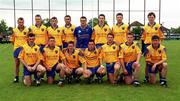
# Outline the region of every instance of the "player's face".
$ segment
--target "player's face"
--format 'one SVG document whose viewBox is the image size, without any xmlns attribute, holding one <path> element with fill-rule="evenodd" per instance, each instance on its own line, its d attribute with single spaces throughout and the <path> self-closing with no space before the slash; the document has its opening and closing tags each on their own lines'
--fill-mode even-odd
<svg viewBox="0 0 180 101">
<path fill-rule="evenodd" d="M 114 39 L 112 35 L 108 35 L 107 38 L 108 43 L 109 42 L 113 42 L 113 38 Z"/>
<path fill-rule="evenodd" d="M 52 26 L 56 26 L 58 22 L 58 20 L 56 19 L 51 19 L 51 24 Z"/>
<path fill-rule="evenodd" d="M 134 39 L 133 35 L 127 35 L 127 42 L 132 43 Z"/>
<path fill-rule="evenodd" d="M 28 40 L 29 43 L 34 43 L 35 39 L 35 37 L 29 37 Z"/>
<path fill-rule="evenodd" d="M 69 17 L 65 17 L 65 19 L 64 19 L 66 24 L 70 24 L 71 20 L 71 18 Z"/>
<path fill-rule="evenodd" d="M 152 15 L 150 16 L 148 16 L 149 23 L 150 22 L 154 22 L 155 21 L 155 17 Z"/>
<path fill-rule="evenodd" d="M 18 27 L 23 27 L 24 25 L 24 20 L 18 20 Z"/>
<path fill-rule="evenodd" d="M 43 22 L 42 21 L 41 17 L 35 17 L 35 21 L 37 25 L 39 25 Z"/>
<path fill-rule="evenodd" d="M 119 15 L 116 17 L 117 22 L 121 23 L 123 19 L 123 16 Z"/>
<path fill-rule="evenodd" d="M 152 43 L 153 47 L 157 48 L 159 46 L 160 42 L 160 40 L 156 39 L 151 41 L 153 42 Z"/>
<path fill-rule="evenodd" d="M 88 49 L 92 50 L 95 49 L 95 45 L 94 42 L 89 42 L 88 45 Z"/>
<path fill-rule="evenodd" d="M 55 39 L 49 39 L 49 45 L 50 47 L 54 47 L 55 45 Z"/>
<path fill-rule="evenodd" d="M 74 44 L 68 44 L 68 48 L 69 50 L 73 50 L 74 48 Z"/>
<path fill-rule="evenodd" d="M 103 24 L 105 21 L 105 20 L 104 16 L 99 16 L 99 20 L 98 18 L 99 22 L 99 23 Z"/>
<path fill-rule="evenodd" d="M 87 22 L 87 20 L 83 18 L 80 19 L 81 26 L 85 26 Z"/>
</svg>

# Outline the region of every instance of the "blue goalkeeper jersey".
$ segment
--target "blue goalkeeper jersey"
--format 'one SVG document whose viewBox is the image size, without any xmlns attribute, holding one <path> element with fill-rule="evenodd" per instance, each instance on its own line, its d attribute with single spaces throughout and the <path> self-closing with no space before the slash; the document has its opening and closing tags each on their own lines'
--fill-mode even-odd
<svg viewBox="0 0 180 101">
<path fill-rule="evenodd" d="M 87 48 L 88 47 L 88 43 L 91 38 L 92 34 L 93 31 L 91 27 L 87 25 L 85 29 L 82 29 L 81 26 L 76 27 L 74 33 L 75 38 L 76 36 L 76 48 Z"/>
</svg>

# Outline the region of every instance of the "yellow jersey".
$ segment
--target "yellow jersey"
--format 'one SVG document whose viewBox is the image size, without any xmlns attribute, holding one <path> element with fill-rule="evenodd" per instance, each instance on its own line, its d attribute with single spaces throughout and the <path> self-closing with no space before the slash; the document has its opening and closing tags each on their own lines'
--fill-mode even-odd
<svg viewBox="0 0 180 101">
<path fill-rule="evenodd" d="M 21 32 L 18 28 L 14 28 L 13 31 L 13 32 L 11 39 L 12 43 L 13 41 L 14 46 L 14 50 L 18 48 L 19 47 L 21 47 L 27 43 L 27 36 L 29 32 L 28 28 L 24 28 Z"/>
<path fill-rule="evenodd" d="M 95 44 L 103 44 L 107 43 L 107 36 L 111 31 L 110 27 L 107 25 L 103 25 L 105 26 L 101 27 L 98 25 L 97 24 L 94 28 L 94 32 L 92 36 L 92 40 L 93 38 L 95 40 Z"/>
<path fill-rule="evenodd" d="M 32 33 L 35 34 L 35 44 L 40 45 L 45 45 L 47 42 L 48 38 L 47 33 L 46 26 L 42 25 L 39 27 L 41 28 L 39 28 L 34 25 L 30 27 Z"/>
<path fill-rule="evenodd" d="M 65 57 L 67 62 L 67 66 L 70 68 L 76 68 L 80 67 L 80 63 L 84 63 L 86 61 L 80 57 L 79 54 L 79 50 L 75 49 L 73 53 L 74 54 L 69 54 L 68 49 L 64 49 L 63 52 L 63 53 Z"/>
<path fill-rule="evenodd" d="M 55 29 L 54 30 L 51 26 L 47 28 L 48 36 L 48 37 L 52 37 L 51 36 L 55 38 L 56 44 L 58 46 L 62 46 L 63 36 L 62 31 L 61 33 L 61 29 L 62 28 L 58 27 Z"/>
<path fill-rule="evenodd" d="M 152 45 L 149 45 L 147 48 L 148 52 L 147 50 L 147 53 L 145 57 L 146 61 L 153 63 L 156 63 L 162 60 L 166 60 L 165 61 L 167 60 L 166 51 L 165 47 L 162 45 L 161 44 L 157 50 L 155 49 L 154 49 Z"/>
<path fill-rule="evenodd" d="M 119 45 L 126 42 L 127 40 L 127 35 L 129 31 L 128 25 L 124 24 L 123 24 L 119 26 L 116 24 L 117 25 L 113 25 L 112 30 L 112 34 L 114 34 L 114 41 Z"/>
<path fill-rule="evenodd" d="M 39 60 L 42 60 L 42 56 L 39 50 L 39 46 L 35 45 L 32 47 L 27 44 L 26 44 L 22 46 L 24 47 L 23 48 L 19 56 L 20 59 L 24 60 L 24 62 L 28 65 L 32 65 L 37 64 L 35 63 Z"/>
<path fill-rule="evenodd" d="M 55 46 L 55 48 L 53 50 L 48 47 L 50 46 L 45 47 L 43 50 L 43 54 L 42 52 L 43 56 L 43 62 L 45 66 L 51 68 L 56 64 L 60 61 L 58 60 L 62 60 L 66 58 L 65 57 L 64 55 L 58 46 Z"/>
<path fill-rule="evenodd" d="M 151 44 L 152 43 L 151 40 L 152 36 L 156 35 L 160 37 L 160 39 L 164 39 L 165 37 L 162 31 L 161 30 L 161 25 L 156 23 L 155 23 L 153 27 L 152 25 L 152 27 L 148 24 L 143 27 L 142 33 L 141 40 L 143 40 L 145 44 Z"/>
<path fill-rule="evenodd" d="M 129 46 L 125 43 L 120 46 L 119 58 L 122 58 L 124 61 L 125 62 L 127 63 L 132 62 L 137 60 L 137 55 L 142 53 L 141 52 L 141 51 L 138 45 L 136 44 L 138 43 L 133 42 L 133 44 Z"/>
<path fill-rule="evenodd" d="M 75 39 L 74 33 L 75 27 L 75 25 L 71 25 L 70 27 L 63 26 L 61 31 L 63 35 L 63 39 L 66 43 L 67 42 L 73 41 L 74 43 Z"/>
<path fill-rule="evenodd" d="M 119 46 L 114 43 L 111 45 L 105 44 L 102 46 L 101 55 L 105 63 L 110 63 L 117 62 L 119 53 Z"/>
<path fill-rule="evenodd" d="M 89 68 L 93 68 L 99 66 L 100 66 L 100 62 L 101 54 L 100 55 L 101 50 L 100 49 L 96 49 L 93 51 L 88 50 L 88 48 L 86 48 L 83 52 L 82 50 L 82 55 L 86 61 L 88 69 Z"/>
</svg>

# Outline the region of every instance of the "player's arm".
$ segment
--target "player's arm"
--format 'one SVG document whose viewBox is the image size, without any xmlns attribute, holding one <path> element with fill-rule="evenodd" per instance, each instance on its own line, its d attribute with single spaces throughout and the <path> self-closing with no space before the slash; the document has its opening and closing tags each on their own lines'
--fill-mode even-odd
<svg viewBox="0 0 180 101">
<path fill-rule="evenodd" d="M 162 26 L 161 25 L 158 32 L 161 40 L 161 41 L 165 39 L 165 35 L 164 35 Z"/>
<path fill-rule="evenodd" d="M 142 55 L 141 51 L 139 47 L 139 44 L 137 42 L 136 48 L 137 56 L 136 63 L 140 63 L 139 62 L 141 58 L 141 54 Z"/>
<path fill-rule="evenodd" d="M 14 45 L 15 38 L 15 34 L 13 30 L 12 29 L 12 34 L 10 38 L 11 43 Z"/>
<path fill-rule="evenodd" d="M 140 35 L 142 41 L 144 41 L 146 36 L 146 34 L 144 28 L 142 28 Z"/>
<path fill-rule="evenodd" d="M 31 69 L 30 66 L 29 67 L 25 61 L 24 62 L 24 57 L 25 53 L 24 49 L 22 49 L 18 57 L 23 65 L 29 70 Z"/>
<path fill-rule="evenodd" d="M 122 49 L 121 48 L 120 46 L 119 56 L 118 57 L 120 65 L 121 63 L 122 68 L 122 72 L 125 74 L 127 74 L 127 71 L 124 64 L 124 54 Z"/>
<path fill-rule="evenodd" d="M 77 28 L 75 28 L 74 33 L 74 40 L 75 38 L 74 43 L 74 44 L 76 48 L 77 41 L 77 37 L 78 31 L 77 33 Z"/>
</svg>

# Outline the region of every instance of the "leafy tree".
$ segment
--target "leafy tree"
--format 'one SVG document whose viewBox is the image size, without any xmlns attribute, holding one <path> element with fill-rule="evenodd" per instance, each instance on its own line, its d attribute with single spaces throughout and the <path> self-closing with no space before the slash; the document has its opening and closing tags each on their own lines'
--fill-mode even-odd
<svg viewBox="0 0 180 101">
<path fill-rule="evenodd" d="M 98 23 L 98 18 L 92 18 L 94 19 L 90 19 L 88 23 L 89 26 L 93 27 L 97 25 Z M 105 25 L 106 23 L 108 25 L 107 21 L 105 21 Z"/>
<path fill-rule="evenodd" d="M 48 27 L 52 24 L 50 24 L 50 19 L 48 18 L 44 19 L 43 19 L 42 23 L 47 27 Z"/>
</svg>

